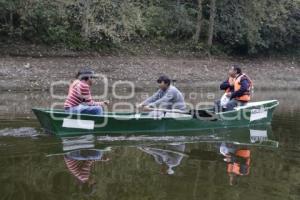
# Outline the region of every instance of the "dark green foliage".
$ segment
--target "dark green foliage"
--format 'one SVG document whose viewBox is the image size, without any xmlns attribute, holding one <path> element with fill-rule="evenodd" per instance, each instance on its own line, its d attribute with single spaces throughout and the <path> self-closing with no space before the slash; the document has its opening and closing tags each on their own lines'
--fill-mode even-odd
<svg viewBox="0 0 300 200">
<path fill-rule="evenodd" d="M 186 49 L 193 51 L 205 48 L 204 44 L 207 38 L 210 9 L 210 0 L 202 0 L 202 24 L 199 44 L 192 41 L 196 31 L 198 9 L 197 0 L 165 0 L 161 1 L 153 0 L 45 0 L 0 0 L 0 31 L 1 41 L 26 41 L 50 45 L 63 45 L 69 48 L 77 50 L 90 48 L 95 49 L 100 49 L 120 46 L 124 43 L 131 42 L 133 45 L 141 41 L 171 41 L 175 43 L 179 41 L 186 41 Z M 216 0 L 216 14 L 213 32 L 213 46 L 210 50 L 215 52 L 222 51 L 228 53 L 253 54 L 275 51 L 286 51 L 299 48 L 300 22 L 300 15 L 299 0 Z"/>
<path fill-rule="evenodd" d="M 218 1 L 217 7 L 216 28 L 215 33 L 217 37 L 216 38 L 219 42 L 229 47 L 234 51 L 239 51 L 242 53 L 255 53 L 268 51 L 273 49 L 282 50 L 295 47 L 299 44 L 300 24 L 299 18 L 300 16 L 299 1 L 283 0 L 254 0 L 250 1 L 246 0 L 239 0 L 235 1 L 227 0 Z"/>
</svg>

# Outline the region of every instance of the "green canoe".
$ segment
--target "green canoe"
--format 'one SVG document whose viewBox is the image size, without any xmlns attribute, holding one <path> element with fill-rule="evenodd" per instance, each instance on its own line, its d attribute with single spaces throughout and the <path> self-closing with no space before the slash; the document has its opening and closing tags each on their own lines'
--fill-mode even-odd
<svg viewBox="0 0 300 200">
<path fill-rule="evenodd" d="M 164 116 L 156 117 L 150 116 L 149 113 L 134 113 L 124 112 L 120 113 L 110 112 L 106 112 L 103 116 L 99 116 L 84 114 L 73 114 L 65 113 L 64 110 L 56 110 L 37 108 L 32 109 L 41 124 L 42 128 L 47 132 L 60 136 L 67 136 L 91 134 L 124 135 L 138 133 L 164 133 L 167 135 L 175 134 L 179 132 L 196 131 L 207 129 L 234 127 L 242 127 L 257 124 L 266 124 L 271 122 L 273 112 L 275 108 L 279 103 L 277 100 L 269 100 L 267 101 L 253 102 L 249 103 L 245 106 L 237 107 L 235 110 L 226 112 L 213 113 L 209 110 L 211 109 L 203 110 L 196 115 L 167 112 Z"/>
</svg>

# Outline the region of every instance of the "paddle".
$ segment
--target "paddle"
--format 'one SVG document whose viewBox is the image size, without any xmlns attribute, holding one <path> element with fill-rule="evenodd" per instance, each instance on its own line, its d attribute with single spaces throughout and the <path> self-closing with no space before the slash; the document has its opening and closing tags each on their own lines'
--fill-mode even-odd
<svg viewBox="0 0 300 200">
<path fill-rule="evenodd" d="M 186 154 L 185 153 L 173 150 L 163 149 L 156 148 L 150 147 L 136 147 L 142 151 L 145 151 L 147 153 L 149 149 L 152 150 L 158 150 L 164 152 L 177 154 L 181 156 L 188 157 L 190 156 Z"/>
<path fill-rule="evenodd" d="M 111 147 L 107 147 L 103 149 L 86 149 L 88 150 L 92 150 L 104 152 L 108 152 L 111 151 L 112 148 Z M 45 155 L 47 156 L 45 157 L 60 156 L 65 155 L 70 152 L 72 151 L 67 151 L 67 152 L 52 154 Z M 73 151 L 77 151 L 82 149 L 78 149 L 76 150 L 71 150 Z"/>
<path fill-rule="evenodd" d="M 170 113 L 177 113 L 181 114 L 192 115 L 193 118 L 203 120 L 209 120 L 213 121 L 217 120 L 217 119 L 214 113 L 210 112 L 206 110 L 194 110 L 184 111 L 176 109 L 171 110 L 167 109 L 164 109 L 146 108 L 150 111 L 154 111 Z"/>
</svg>

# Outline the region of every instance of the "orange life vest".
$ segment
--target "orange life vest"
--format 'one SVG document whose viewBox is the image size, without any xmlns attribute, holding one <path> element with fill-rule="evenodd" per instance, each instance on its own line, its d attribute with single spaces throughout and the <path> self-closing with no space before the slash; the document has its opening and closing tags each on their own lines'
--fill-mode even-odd
<svg viewBox="0 0 300 200">
<path fill-rule="evenodd" d="M 246 102 L 250 101 L 251 98 L 250 91 L 252 87 L 252 82 L 250 78 L 245 74 L 241 74 L 241 75 L 234 79 L 234 91 L 238 91 L 241 87 L 241 84 L 240 83 L 242 78 L 244 78 L 248 80 L 250 84 L 249 85 L 248 89 L 247 90 L 242 96 L 238 97 L 235 98 L 240 101 L 244 101 Z"/>
<path fill-rule="evenodd" d="M 240 164 L 235 162 L 233 163 L 228 163 L 227 166 L 227 172 L 229 173 L 233 173 L 237 175 L 248 175 L 250 171 L 249 172 L 250 164 L 250 150 L 238 150 L 235 154 L 236 156 L 246 159 L 245 166 L 246 164 L 247 170 L 246 174 L 242 174 L 241 171 L 241 166 Z"/>
<path fill-rule="evenodd" d="M 240 175 L 240 165 L 237 163 L 230 163 L 228 164 L 227 165 L 227 172 L 229 173 L 233 173 L 237 175 Z"/>
<path fill-rule="evenodd" d="M 243 149 L 239 149 L 241 150 L 237 150 L 235 154 L 235 155 L 239 157 L 246 158 L 244 159 L 250 158 L 250 154 L 251 154 L 250 150 L 246 149 L 245 150 Z"/>
</svg>

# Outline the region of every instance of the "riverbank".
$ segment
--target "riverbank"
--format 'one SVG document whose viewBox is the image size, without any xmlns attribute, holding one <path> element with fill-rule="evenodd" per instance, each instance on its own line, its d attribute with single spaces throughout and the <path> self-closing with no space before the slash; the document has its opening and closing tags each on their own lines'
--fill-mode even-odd
<svg viewBox="0 0 300 200">
<path fill-rule="evenodd" d="M 45 57 L 15 56 L 4 56 L 0 57 L 0 91 L 30 91 L 49 90 L 53 82 L 58 81 L 67 81 L 71 80 L 79 69 L 85 66 L 89 66 L 97 72 L 106 75 L 110 85 L 119 80 L 133 82 L 139 92 L 145 88 L 156 87 L 155 81 L 160 74 L 168 74 L 171 78 L 175 80 L 178 87 L 187 88 L 213 88 L 217 89 L 221 81 L 225 79 L 228 68 L 232 64 L 240 64 L 243 70 L 254 80 L 255 88 L 260 89 L 300 89 L 300 69 L 299 60 L 292 57 L 249 58 L 211 57 L 197 58 L 193 57 L 183 58 L 175 56 L 171 57 L 161 56 L 127 56 L 74 55 L 76 56 L 55 57 L 57 56 Z"/>
</svg>

